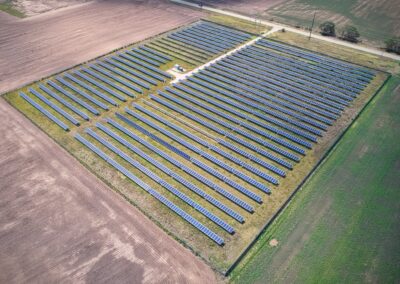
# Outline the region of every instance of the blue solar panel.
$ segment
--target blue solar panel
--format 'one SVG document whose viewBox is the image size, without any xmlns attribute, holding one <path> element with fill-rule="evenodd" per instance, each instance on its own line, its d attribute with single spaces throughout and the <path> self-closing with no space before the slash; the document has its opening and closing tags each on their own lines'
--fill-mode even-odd
<svg viewBox="0 0 400 284">
<path fill-rule="evenodd" d="M 200 49 L 205 50 L 213 54 L 216 54 L 222 51 L 220 50 L 215 49 L 203 44 L 201 44 L 201 41 L 195 41 L 189 38 L 179 35 L 178 36 L 173 34 L 174 35 L 169 35 L 166 37 L 173 39 L 173 40 L 182 42 L 186 44 L 191 45 L 195 47 Z"/>
<path fill-rule="evenodd" d="M 111 137 L 132 151 L 132 152 L 137 154 L 150 163 L 185 186 L 190 190 L 206 200 L 211 204 L 215 206 L 228 215 L 240 222 L 244 221 L 243 217 L 237 213 L 214 198 L 205 193 L 205 192 L 176 173 L 144 152 L 127 141 L 100 123 L 96 123 L 96 126 Z"/>
<path fill-rule="evenodd" d="M 245 90 L 252 93 L 247 95 L 248 98 L 255 100 L 265 105 L 267 105 L 286 114 L 296 117 L 312 125 L 322 129 L 326 129 L 326 125 L 320 123 L 322 122 L 326 124 L 331 125 L 334 121 L 315 114 L 305 109 L 294 106 L 286 102 L 287 101 L 277 99 L 267 93 L 272 93 L 271 89 L 264 86 L 257 85 L 251 82 L 261 82 L 261 81 L 251 76 L 245 75 L 240 75 L 241 78 L 229 74 L 224 71 L 216 75 L 209 71 L 215 72 L 215 68 L 207 68 L 208 71 L 201 72 L 202 75 L 207 75 L 207 76 L 229 84 L 229 85 L 218 83 L 221 86 L 230 91 L 240 94 L 244 92 L 240 90 Z M 229 73 L 237 75 L 242 73 L 233 71 Z M 214 84 L 215 80 L 207 79 Z M 225 78 L 218 76 L 222 74 Z M 252 88 L 247 87 L 243 85 L 251 86 Z M 305 117 L 303 114 L 307 115 L 309 117 Z M 275 103 L 273 105 L 269 102 Z M 302 114 L 297 114 L 298 112 Z"/>
<path fill-rule="evenodd" d="M 118 106 L 118 104 L 111 98 L 105 95 L 96 89 L 85 83 L 73 76 L 69 74 L 65 74 L 65 77 L 69 79 L 80 86 L 91 92 L 109 103 L 115 106 Z"/>
<path fill-rule="evenodd" d="M 230 28 L 213 23 L 209 22 L 203 22 L 205 21 L 201 22 L 202 27 L 204 27 L 208 29 L 218 31 L 218 32 L 223 34 L 227 34 L 234 37 L 239 38 L 243 40 L 249 39 L 251 36 L 250 34 Z"/>
<path fill-rule="evenodd" d="M 146 51 L 141 48 L 143 47 L 138 47 L 140 48 L 135 49 L 135 52 L 139 53 L 139 54 L 147 57 L 162 64 L 166 64 L 169 60 L 167 60 L 161 57 L 157 56 L 156 55 Z"/>
<path fill-rule="evenodd" d="M 311 82 L 319 84 L 324 85 L 331 89 L 351 94 L 351 93 L 356 94 L 363 88 L 357 84 L 349 83 L 345 83 L 335 80 L 329 80 L 324 77 L 326 76 L 321 76 L 319 71 L 314 70 L 310 68 L 302 68 L 303 65 L 296 63 L 283 60 L 279 60 L 276 58 L 260 51 L 255 48 L 257 47 L 253 47 L 244 50 L 242 54 L 250 59 L 254 59 L 259 60 L 264 64 L 268 64 L 269 68 L 275 69 L 285 73 L 293 75 L 303 79 L 309 80 Z M 254 66 L 258 68 L 261 66 Z"/>
<path fill-rule="evenodd" d="M 79 121 L 67 112 L 55 104 L 53 103 L 41 94 L 35 90 L 31 88 L 29 88 L 30 93 L 31 93 L 34 95 L 46 104 L 64 117 L 72 123 L 77 126 L 81 125 L 80 124 Z"/>
<path fill-rule="evenodd" d="M 321 68 L 317 65 L 307 62 L 293 59 L 289 57 L 284 56 L 274 52 L 269 51 L 256 45 L 251 48 L 252 51 L 257 50 L 258 54 L 261 52 L 263 57 L 267 56 L 270 59 L 288 64 L 293 67 L 302 71 L 306 71 L 308 73 L 316 74 L 320 78 L 325 78 L 336 84 L 340 83 L 347 86 L 351 86 L 358 89 L 363 89 L 363 86 L 365 86 L 366 82 L 360 82 L 350 81 L 349 78 L 341 74 L 337 73 Z"/>
<path fill-rule="evenodd" d="M 67 87 L 71 89 L 85 98 L 101 108 L 105 110 L 109 110 L 108 106 L 94 98 L 78 88 L 68 82 L 62 78 L 61 77 L 57 77 L 56 80 L 61 83 Z"/>
<path fill-rule="evenodd" d="M 21 92 L 20 91 L 20 96 L 37 109 L 43 114 L 59 126 L 64 130 L 67 131 L 69 131 L 69 127 L 63 122 L 56 117 L 33 100 L 27 95 Z"/>
<path fill-rule="evenodd" d="M 157 147 L 140 138 L 122 126 L 110 119 L 107 119 L 107 122 L 119 130 L 156 153 L 174 165 L 180 168 L 184 171 L 200 181 L 226 198 L 244 209 L 249 212 L 253 212 L 254 211 L 253 207 L 249 205 L 240 199 L 226 191 L 206 178 L 196 172 L 192 170 L 188 167 L 180 163 L 162 151 Z"/>
<path fill-rule="evenodd" d="M 172 53 L 174 57 L 183 61 L 189 63 L 193 65 L 198 65 L 198 63 L 203 63 L 203 62 L 208 59 L 201 56 L 197 56 L 199 55 L 190 56 L 194 54 L 184 48 L 181 48 L 176 46 L 172 46 L 164 41 L 156 41 L 152 42 L 152 48 L 153 48 L 158 51 L 168 52 Z"/>
<path fill-rule="evenodd" d="M 201 92 L 201 93 L 216 99 L 222 102 L 233 106 L 248 113 L 252 114 L 268 122 L 276 125 L 292 132 L 310 140 L 316 143 L 317 138 L 313 135 L 298 129 L 289 125 L 288 124 L 275 119 L 269 116 L 263 115 L 253 108 L 248 107 L 241 104 L 236 101 L 238 100 L 232 100 L 224 97 L 216 93 L 207 90 L 200 86 L 191 83 L 187 81 L 182 81 L 181 83 L 186 86 L 197 91 Z M 196 93 L 183 86 L 179 84 L 174 84 L 174 87 L 193 95 L 196 95 Z M 246 115 L 243 117 L 245 118 L 262 126 L 262 125 L 258 123 L 256 119 L 250 118 Z M 208 101 L 210 100 L 202 96 L 200 97 Z M 199 97 L 198 92 L 197 95 Z"/>
<path fill-rule="evenodd" d="M 105 139 L 90 129 L 88 127 L 85 132 L 122 158 L 130 164 L 136 168 L 161 185 L 173 194 L 179 198 L 183 201 L 197 210 L 209 219 L 230 233 L 234 233 L 234 229 L 230 226 L 224 221 L 208 211 L 204 208 L 168 183 L 156 174 L 135 160 Z"/>
<path fill-rule="evenodd" d="M 102 158 L 108 163 L 118 170 L 149 193 L 160 201 L 170 209 L 172 210 L 211 239 L 220 245 L 223 245 L 224 243 L 223 239 L 202 224 L 173 203 L 162 195 L 150 187 L 150 186 L 134 175 L 129 171 L 118 163 L 112 159 L 98 148 L 77 133 L 75 136 L 76 139 Z"/>
<path fill-rule="evenodd" d="M 173 146 L 167 142 L 155 135 L 151 133 L 142 127 L 118 113 L 116 113 L 116 116 L 133 127 L 138 130 L 142 133 L 148 136 L 154 140 L 158 142 L 169 149 L 187 160 L 190 160 L 190 156 L 184 152 Z"/>
<path fill-rule="evenodd" d="M 254 168 L 232 155 L 223 151 L 217 147 L 213 145 L 209 145 L 209 144 L 199 137 L 185 130 L 166 120 L 160 117 L 155 115 L 148 110 L 137 104 L 134 104 L 135 108 L 136 108 L 168 126 L 177 131 L 181 133 L 204 146 L 209 148 L 215 152 L 243 167 L 256 174 L 260 176 L 266 180 L 274 184 L 278 184 L 278 181 L 274 178 L 268 175 L 263 173 L 257 169 Z M 206 155 L 208 159 L 211 155 Z M 203 155 L 204 152 L 200 152 L 201 155 Z M 218 160 L 215 161 L 218 162 Z M 243 174 L 238 174 L 241 175 Z"/>
<path fill-rule="evenodd" d="M 128 56 L 126 54 L 120 53 L 122 54 L 117 54 L 120 56 L 143 67 L 148 69 L 163 76 L 167 78 L 173 78 L 171 77 L 173 76 L 168 73 L 152 66 L 141 61 Z"/>
<path fill-rule="evenodd" d="M 138 65 L 132 64 L 131 62 L 124 60 L 120 57 L 116 56 L 113 56 L 112 59 L 119 62 L 124 64 L 129 67 L 137 70 L 151 77 L 160 81 L 165 82 L 166 80 L 165 78 L 157 74 L 155 74 Z M 108 61 L 106 60 L 106 62 L 110 62 Z"/>
<path fill-rule="evenodd" d="M 134 83 L 138 84 L 138 85 L 147 89 L 150 89 L 150 85 L 139 80 L 133 77 L 126 74 L 127 73 L 122 72 L 110 65 L 99 61 L 98 62 L 95 62 L 102 67 L 107 69 L 112 72 Z"/>
<path fill-rule="evenodd" d="M 99 115 L 100 113 L 98 110 L 88 104 L 77 97 L 71 94 L 64 89 L 60 86 L 53 82 L 49 80 L 48 82 L 47 80 L 47 84 L 51 86 L 58 91 L 78 104 L 85 108 L 92 113 L 96 115 Z"/>
<path fill-rule="evenodd" d="M 240 74 L 239 78 L 245 78 L 243 79 L 253 78 L 251 81 L 258 84 L 256 86 L 259 90 L 262 86 L 271 88 L 275 85 L 280 87 L 280 91 L 289 95 L 291 93 L 285 90 L 285 88 L 289 90 L 302 95 L 306 92 L 313 94 L 322 98 L 328 98 L 333 101 L 346 105 L 346 104 L 354 98 L 335 91 L 329 91 L 329 89 L 320 87 L 311 89 L 309 81 L 306 86 L 303 81 L 298 83 L 299 79 L 287 78 L 288 76 L 283 75 L 276 71 L 274 72 L 268 68 L 264 68 L 264 70 L 257 70 L 257 73 L 252 66 L 250 71 L 247 64 L 254 61 L 241 57 L 237 57 L 246 64 L 240 66 L 237 62 L 234 67 L 231 65 L 232 61 L 220 63 L 213 66 L 223 71 L 237 75 Z M 239 73 L 233 71 L 233 70 L 241 71 Z"/>
<path fill-rule="evenodd" d="M 140 51 L 137 49 L 132 49 L 132 51 L 127 51 L 126 53 L 138 59 L 146 62 L 154 66 L 159 67 L 162 65 L 160 62 L 153 60 L 149 58 L 146 57 L 149 57 L 143 54 L 140 54 Z"/>
<path fill-rule="evenodd" d="M 317 63 L 327 69 L 333 70 L 339 72 L 345 73 L 350 76 L 357 80 L 366 81 L 370 79 L 375 75 L 372 74 L 367 74 L 361 71 L 355 70 L 358 68 L 347 64 L 342 61 L 336 61 L 332 64 L 333 60 L 325 56 L 321 56 L 314 53 L 307 52 L 287 45 L 279 44 L 275 42 L 263 40 L 258 40 L 257 44 L 273 49 L 277 49 L 282 52 L 282 51 L 286 53 L 300 57 L 305 59 L 313 61 Z M 346 64 L 347 66 L 342 65 Z"/>
<path fill-rule="evenodd" d="M 159 57 L 163 58 L 168 61 L 171 61 L 172 60 L 171 57 L 170 57 L 163 53 L 157 51 L 153 49 L 148 46 L 140 46 L 140 48 Z"/>
<path fill-rule="evenodd" d="M 321 114 L 325 114 L 334 118 L 336 117 L 331 114 L 339 115 L 344 108 L 342 104 L 326 99 L 326 95 L 319 96 L 319 95 L 309 93 L 301 90 L 297 90 L 294 92 L 288 89 L 296 89 L 291 87 L 287 88 L 283 88 L 276 85 L 272 85 L 271 81 L 268 77 L 264 77 L 264 81 L 269 84 L 271 89 L 280 93 L 273 92 L 278 97 L 283 98 L 297 105 L 304 106 L 317 112 Z M 233 58 L 231 59 L 227 59 L 220 63 L 221 66 L 229 67 L 233 68 L 236 66 L 246 68 L 260 75 L 264 72 L 262 70 L 269 68 L 260 65 L 254 68 L 247 65 L 251 61 L 246 61 L 239 58 Z M 302 102 L 312 105 L 313 107 L 307 105 Z"/>
<path fill-rule="evenodd" d="M 39 88 L 43 91 L 45 92 L 53 98 L 55 99 L 62 104 L 86 120 L 89 120 L 89 116 L 85 113 L 81 111 L 67 101 L 62 98 L 46 87 L 44 85 L 40 84 L 39 83 Z"/>
<path fill-rule="evenodd" d="M 106 76 L 112 79 L 114 81 L 112 81 L 93 71 L 89 69 L 83 69 L 81 70 L 91 75 L 97 79 L 109 85 L 127 95 L 130 97 L 135 97 L 135 96 L 131 91 L 124 88 L 113 82 L 116 81 L 139 93 L 142 93 L 142 89 L 124 80 L 120 79 L 103 69 L 102 69 L 95 65 L 90 65 L 89 67 Z"/>
<path fill-rule="evenodd" d="M 204 117 L 205 117 L 218 124 L 228 128 L 266 147 L 286 157 L 295 161 L 299 161 L 299 158 L 295 155 L 280 148 L 270 143 L 265 141 L 257 136 L 255 136 L 245 131 L 240 128 L 219 119 L 214 116 L 204 112 L 195 107 L 193 107 L 183 102 L 160 91 L 158 91 L 159 94 L 168 99 L 178 104 L 183 107 L 191 110 Z M 263 133 L 266 135 L 268 134 Z M 294 146 L 291 147 L 295 148 Z"/>
<path fill-rule="evenodd" d="M 110 94 L 124 102 L 126 101 L 125 97 L 119 94 L 107 87 L 99 83 L 95 80 L 78 71 L 75 71 L 74 74 L 87 81 L 106 92 Z"/>
<path fill-rule="evenodd" d="M 143 122 L 164 134 L 165 135 L 176 141 L 187 148 L 203 156 L 206 156 L 205 152 L 204 152 L 190 143 L 168 131 L 162 128 L 128 109 L 126 109 L 126 112 Z M 220 179 L 224 181 L 228 178 L 221 174 L 217 171 L 199 162 L 200 163 L 195 164 L 199 166 L 208 172 Z M 208 158 L 213 162 L 223 168 L 229 171 L 228 166 L 214 157 L 208 154 Z M 248 178 L 246 180 L 247 182 L 252 181 L 252 185 L 259 187 L 260 189 L 264 191 L 266 187 L 259 184 L 252 179 Z M 240 191 L 252 198 L 255 196 L 251 192 L 247 190 Z M 154 114 L 152 116 L 158 120 L 162 119 Z M 235 188 L 241 190 L 235 182 Z M 194 160 L 193 158 L 189 159 L 193 162 Z"/>
<path fill-rule="evenodd" d="M 261 123 L 247 116 L 242 116 L 238 111 L 222 105 L 214 101 L 206 100 L 210 103 L 230 112 L 236 116 L 241 116 L 242 119 L 238 119 L 226 114 L 199 101 L 183 94 L 173 89 L 167 87 L 166 90 L 182 98 L 198 105 L 207 110 L 212 112 L 242 126 L 267 138 L 282 145 L 299 153 L 305 154 L 304 150 L 285 141 L 281 139 L 271 135 L 266 132 L 251 125 L 245 122 L 245 120 L 251 121 L 260 124 L 264 128 L 270 130 L 271 132 L 279 134 L 290 140 L 306 147 L 311 148 L 311 144 L 294 136 L 274 127 Z"/>
<path fill-rule="evenodd" d="M 276 116 L 277 118 L 285 120 L 312 133 L 319 135 L 321 135 L 321 132 L 305 124 L 292 119 L 286 117 L 282 115 L 271 110 L 271 108 L 274 109 L 310 124 L 321 129 L 325 130 L 327 127 L 324 125 L 306 117 L 300 114 L 298 114 L 285 108 L 280 107 L 267 101 L 247 93 L 248 92 L 241 91 L 236 88 L 230 87 L 208 77 L 200 74 L 195 74 L 192 78 L 188 78 L 189 80 L 211 89 L 220 93 L 228 96 L 232 98 L 232 92 L 240 95 L 246 97 L 245 99 L 239 97 L 239 101 L 243 102 L 267 113 Z M 205 81 L 213 84 L 222 88 L 229 89 L 230 92 L 227 92 L 221 89 L 214 88 L 209 84 L 205 84 L 193 79 L 199 78 Z M 250 100 L 256 101 L 260 103 L 255 103 Z M 211 73 L 206 72 L 207 76 Z M 263 106 L 264 105 L 268 106 L 268 108 Z M 216 76 L 211 74 L 211 76 Z"/>
<path fill-rule="evenodd" d="M 107 59 L 105 59 L 105 62 L 124 71 L 149 83 L 153 85 L 157 85 L 158 83 L 158 82 L 140 73 L 136 72 L 131 69 L 126 67 L 123 65 L 118 63 L 113 60 Z M 125 62 L 128 64 L 126 66 L 132 65 L 133 64 L 129 64 L 129 62 Z M 147 86 L 143 85 L 143 87 L 147 88 Z M 122 62 L 124 61 L 119 61 Z"/>
<path fill-rule="evenodd" d="M 207 30 L 203 28 L 199 25 L 189 28 L 191 32 L 200 35 L 198 36 L 203 36 L 212 39 L 220 39 L 220 40 L 233 46 L 240 44 L 243 41 L 241 40 L 235 39 L 228 36 L 224 34 L 210 30 Z"/>
<path fill-rule="evenodd" d="M 208 128 L 217 132 L 232 139 L 232 140 L 237 141 L 241 144 L 248 148 L 253 150 L 278 163 L 290 169 L 293 168 L 291 164 L 279 158 L 278 158 L 271 154 L 243 140 L 236 137 L 236 136 L 222 130 L 215 126 L 204 121 L 200 119 L 196 116 L 188 113 L 184 111 L 180 108 L 174 106 L 164 101 L 157 97 L 151 95 L 150 97 L 157 102 L 186 116 Z M 268 168 L 272 170 L 274 169 L 272 168 Z"/>
</svg>

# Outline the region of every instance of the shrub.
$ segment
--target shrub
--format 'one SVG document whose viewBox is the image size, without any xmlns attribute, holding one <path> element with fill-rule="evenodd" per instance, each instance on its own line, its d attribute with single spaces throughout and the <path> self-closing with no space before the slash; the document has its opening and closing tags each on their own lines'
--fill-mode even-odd
<svg viewBox="0 0 400 284">
<path fill-rule="evenodd" d="M 319 26 L 321 34 L 327 36 L 335 36 L 335 24 L 333 22 L 329 21 L 325 21 Z"/>
<path fill-rule="evenodd" d="M 393 37 L 389 39 L 388 38 L 385 42 L 386 46 L 386 51 L 390 52 L 394 52 L 395 53 L 400 54 L 400 37 Z"/>
<path fill-rule="evenodd" d="M 342 39 L 346 40 L 347 41 L 354 42 L 358 42 L 358 37 L 359 39 L 360 35 L 356 27 L 348 25 L 343 29 L 342 34 Z"/>
</svg>

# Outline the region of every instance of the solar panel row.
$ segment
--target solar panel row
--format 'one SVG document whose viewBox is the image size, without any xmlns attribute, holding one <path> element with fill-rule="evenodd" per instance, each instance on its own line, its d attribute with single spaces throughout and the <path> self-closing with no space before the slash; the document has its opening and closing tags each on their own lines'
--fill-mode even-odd
<svg viewBox="0 0 400 284">
<path fill-rule="evenodd" d="M 109 109 L 107 105 L 101 102 L 89 95 L 85 92 L 81 90 L 72 84 L 60 77 L 56 77 L 56 80 L 65 86 L 69 88 L 77 93 L 83 97 L 96 105 L 104 110 L 108 110 Z"/>
<path fill-rule="evenodd" d="M 268 152 L 263 150 L 258 147 L 251 144 L 244 140 L 239 138 L 234 135 L 227 132 L 201 119 L 196 116 L 184 111 L 180 108 L 176 107 L 173 105 L 155 96 L 151 95 L 150 98 L 159 103 L 171 109 L 176 111 L 208 128 L 241 144 L 250 149 L 255 151 L 272 160 L 292 170 L 292 165 L 284 160 L 277 157 Z M 274 168 L 268 168 L 272 170 Z"/>
<path fill-rule="evenodd" d="M 227 114 L 204 103 L 189 96 L 187 96 L 173 89 L 167 87 L 166 90 L 170 92 L 207 110 L 214 113 L 218 116 L 220 116 L 237 124 L 246 128 L 271 140 L 292 150 L 302 154 L 306 154 L 304 150 L 294 145 L 272 135 L 268 133 L 245 122 L 247 119 L 247 117 L 241 117 L 242 119 L 237 118 Z M 261 125 L 274 133 L 284 133 L 285 138 L 298 143 L 311 149 L 311 144 L 300 139 L 277 129 L 264 124 Z M 236 110 L 230 109 L 227 110 L 237 117 L 239 113 Z M 218 103 L 216 103 L 217 106 L 225 110 L 228 108 L 222 106 Z"/>
<path fill-rule="evenodd" d="M 316 136 L 298 129 L 298 128 L 291 126 L 272 117 L 264 115 L 253 108 L 251 108 L 239 103 L 237 100 L 233 100 L 225 97 L 217 93 L 212 92 L 206 89 L 199 85 L 194 84 L 188 81 L 181 81 L 181 84 L 174 84 L 174 87 L 189 93 L 193 95 L 189 89 L 182 86 L 183 85 L 192 89 L 200 92 L 208 96 L 216 99 L 224 103 L 235 107 L 246 112 L 256 116 L 267 122 L 274 124 L 278 126 L 310 140 L 316 143 L 317 139 Z"/>
<path fill-rule="evenodd" d="M 225 213 L 241 223 L 244 222 L 244 218 L 240 215 L 211 196 L 207 194 L 202 190 L 176 173 L 172 170 L 138 148 L 133 145 L 123 138 L 100 123 L 96 123 L 96 126 L 105 133 L 129 149 L 134 153 L 138 155 L 153 165 L 166 174 L 170 176 L 179 182 L 198 195 L 206 200 L 211 204 L 215 206 Z M 138 140 L 141 139 L 137 137 L 137 141 Z"/>
<path fill-rule="evenodd" d="M 53 103 L 41 94 L 35 90 L 31 88 L 29 88 L 30 93 L 32 94 L 38 98 L 55 111 L 64 117 L 72 123 L 77 126 L 81 125 L 80 124 L 80 122 L 75 118 L 67 112 L 60 107 Z"/>
<path fill-rule="evenodd" d="M 137 104 L 134 104 L 134 107 L 166 125 L 178 132 L 185 135 L 185 136 L 210 149 L 224 157 L 228 159 L 245 168 L 251 172 L 257 174 L 257 175 L 274 184 L 278 184 L 278 180 L 249 165 L 246 163 L 213 145 L 211 145 L 206 142 L 201 138 L 161 117 L 154 114 L 148 110 Z M 204 151 L 200 151 L 199 154 L 204 156 L 210 159 L 210 155 L 206 154 Z M 242 176 L 242 173 L 236 173 L 236 175 Z M 231 172 L 235 171 L 235 169 L 231 169 L 229 166 Z"/>
<path fill-rule="evenodd" d="M 233 108 L 214 100 L 200 94 L 182 86 L 175 84 L 174 87 L 191 95 L 203 100 L 224 110 L 236 116 L 238 116 L 242 119 L 252 122 L 262 127 L 291 140 L 299 144 L 308 148 L 312 147 L 311 143 L 290 134 L 278 128 L 272 126 L 241 112 L 240 112 Z M 166 88 L 167 91 L 171 88 Z M 312 141 L 316 142 L 316 139 Z"/>
<path fill-rule="evenodd" d="M 287 151 L 283 150 L 275 145 L 265 141 L 257 136 L 256 136 L 245 131 L 240 128 L 233 125 L 215 117 L 215 116 L 207 113 L 195 107 L 193 107 L 185 103 L 180 100 L 175 98 L 160 91 L 158 91 L 158 94 L 171 101 L 178 104 L 183 107 L 196 113 L 220 125 L 236 132 L 247 138 L 264 146 L 286 157 L 295 161 L 299 161 L 299 158 L 295 155 Z"/>
<path fill-rule="evenodd" d="M 89 116 L 85 113 L 80 110 L 67 101 L 65 100 L 42 84 L 39 84 L 39 88 L 46 93 L 59 102 L 63 105 L 71 110 L 80 116 L 84 119 L 88 121 L 89 120 Z"/>
<path fill-rule="evenodd" d="M 45 109 L 31 98 L 29 96 L 22 92 L 21 92 L 18 94 L 34 107 L 56 124 L 64 130 L 67 131 L 69 131 L 69 127 L 63 122 L 56 117 L 51 113 Z"/>
<path fill-rule="evenodd" d="M 363 89 L 367 82 L 355 81 L 350 81 L 348 77 L 341 75 L 343 74 L 336 73 L 326 69 L 324 69 L 315 64 L 311 64 L 310 62 L 299 60 L 276 53 L 268 50 L 258 45 L 251 46 L 252 50 L 257 50 L 257 54 L 262 54 L 262 57 L 272 59 L 276 62 L 284 62 L 285 64 L 293 67 L 304 72 L 310 73 L 318 76 L 322 80 L 329 80 L 337 84 L 341 84 L 345 86 L 350 86 L 359 89 Z"/>
<path fill-rule="evenodd" d="M 96 115 L 99 115 L 100 113 L 98 110 L 79 98 L 74 95 L 70 93 L 54 82 L 49 80 L 47 83 L 49 85 L 70 99 L 83 107 L 92 113 Z"/>
<path fill-rule="evenodd" d="M 136 135 L 111 119 L 107 119 L 107 122 L 116 128 L 135 140 L 145 146 L 149 149 L 156 153 L 171 163 L 198 180 L 229 200 L 249 212 L 254 212 L 253 207 L 248 204 L 222 188 L 208 179 L 186 166 L 159 149 L 158 147 L 154 146 L 146 141 L 140 138 Z"/>
<path fill-rule="evenodd" d="M 118 163 L 116 162 L 103 152 L 87 140 L 78 134 L 74 137 L 80 142 L 102 158 L 108 163 L 118 170 L 130 179 L 141 187 L 150 194 L 156 198 L 170 209 L 180 216 L 207 236 L 219 245 L 223 245 L 224 243 L 223 239 L 205 226 L 186 212 L 159 193 L 150 187 L 150 186 L 134 175 L 129 171 Z"/>
<path fill-rule="evenodd" d="M 232 234 L 234 233 L 234 229 L 224 221 L 213 214 L 187 196 L 164 180 L 152 171 L 144 166 L 139 162 L 135 160 L 117 147 L 105 139 L 89 128 L 84 131 L 88 134 L 110 150 L 122 158 L 130 164 L 142 172 L 161 185 L 173 194 L 179 198 L 187 204 L 191 206 L 201 213 L 209 219 L 221 227 L 229 233 Z"/>
</svg>

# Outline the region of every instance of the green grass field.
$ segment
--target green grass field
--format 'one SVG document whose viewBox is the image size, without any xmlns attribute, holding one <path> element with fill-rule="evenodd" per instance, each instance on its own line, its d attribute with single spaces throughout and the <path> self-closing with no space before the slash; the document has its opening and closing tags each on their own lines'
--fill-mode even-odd
<svg viewBox="0 0 400 284">
<path fill-rule="evenodd" d="M 347 132 L 326 160 L 296 195 L 289 206 L 277 219 L 260 239 L 253 249 L 232 274 L 231 281 L 235 283 L 263 283 L 270 282 L 289 283 L 293 282 L 304 283 L 355 283 L 359 282 L 392 283 L 399 282 L 400 244 L 398 240 L 400 228 L 400 208 L 399 197 L 400 179 L 398 174 L 400 167 L 400 117 L 398 113 L 400 106 L 400 77 L 392 77 L 381 91 Z M 274 239 L 279 242 L 274 248 L 269 242 Z"/>
<path fill-rule="evenodd" d="M 6 0 L 4 1 L 0 1 L 0 11 L 1 11 L 5 12 L 13 16 L 15 16 L 21 18 L 25 17 L 25 15 L 21 12 L 17 10 L 17 9 L 13 7 L 13 5 L 10 0 Z"/>
<path fill-rule="evenodd" d="M 357 27 L 364 41 L 369 41 L 376 44 L 382 44 L 383 40 L 394 35 L 400 36 L 400 22 L 397 17 L 400 13 L 400 6 L 397 0 L 376 1 L 370 0 L 363 1 L 351 0 L 338 0 L 334 1 L 316 0 L 290 0 L 282 3 L 265 12 L 264 17 L 293 25 L 298 25 L 304 27 L 310 27 L 314 12 L 316 12 L 316 27 L 322 22 L 329 19 L 338 25 L 339 31 L 345 24 L 350 24 Z"/>
</svg>

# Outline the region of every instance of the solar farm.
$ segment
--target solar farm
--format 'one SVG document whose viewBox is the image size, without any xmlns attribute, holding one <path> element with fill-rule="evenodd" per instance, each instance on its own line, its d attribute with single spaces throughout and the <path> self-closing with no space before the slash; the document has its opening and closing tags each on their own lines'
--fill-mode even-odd
<svg viewBox="0 0 400 284">
<path fill-rule="evenodd" d="M 216 23 L 202 20 L 117 51 L 7 94 L 5 98 L 84 165 L 176 239 L 199 255 L 216 270 L 224 272 L 234 263 L 310 174 L 386 78 L 384 73 Z M 171 70 L 176 63 L 191 72 L 176 79 Z"/>
</svg>

